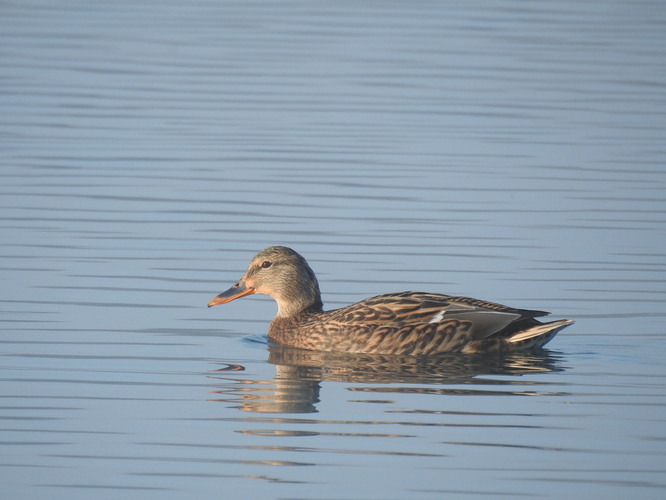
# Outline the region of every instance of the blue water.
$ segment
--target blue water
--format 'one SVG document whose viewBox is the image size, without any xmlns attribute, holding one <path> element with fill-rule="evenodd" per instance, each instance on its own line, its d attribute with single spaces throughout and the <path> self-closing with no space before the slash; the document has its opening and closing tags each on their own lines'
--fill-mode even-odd
<svg viewBox="0 0 666 500">
<path fill-rule="evenodd" d="M 19 2 L 0 5 L 0 276 L 3 284 L 0 299 L 0 486 L 6 498 L 208 498 L 231 493 L 248 498 L 302 499 L 579 498 L 662 498 L 666 452 L 666 306 L 666 118 L 666 5 L 662 2 L 564 2 L 537 4 L 506 0 L 498 2 L 176 2 Z M 276 305 L 259 295 L 207 310 L 208 300 L 237 280 L 256 251 L 273 244 L 289 245 L 305 256 L 319 277 L 325 305 L 332 309 L 380 293 L 412 289 L 477 297 L 577 320 L 538 354 L 502 357 L 453 356 L 434 362 L 296 352 L 267 346 L 264 335 Z"/>
</svg>

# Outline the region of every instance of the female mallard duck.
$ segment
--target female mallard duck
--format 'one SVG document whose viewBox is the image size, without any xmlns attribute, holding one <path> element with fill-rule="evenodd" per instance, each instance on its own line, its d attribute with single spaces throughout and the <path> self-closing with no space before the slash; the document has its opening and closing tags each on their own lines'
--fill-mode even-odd
<svg viewBox="0 0 666 500">
<path fill-rule="evenodd" d="M 315 274 L 301 255 L 288 247 L 274 246 L 261 251 L 252 259 L 244 276 L 228 290 L 218 295 L 208 303 L 209 308 L 254 293 L 269 295 L 277 301 L 278 311 L 268 330 L 268 338 L 277 344 L 313 350 L 387 354 L 430 355 L 446 352 L 461 352 L 468 353 L 521 350 L 544 346 L 559 331 L 574 322 L 566 319 L 543 324 L 534 318 L 550 314 L 543 311 L 517 309 L 476 299 L 410 291 L 380 295 L 336 310 L 324 311 Z"/>
</svg>

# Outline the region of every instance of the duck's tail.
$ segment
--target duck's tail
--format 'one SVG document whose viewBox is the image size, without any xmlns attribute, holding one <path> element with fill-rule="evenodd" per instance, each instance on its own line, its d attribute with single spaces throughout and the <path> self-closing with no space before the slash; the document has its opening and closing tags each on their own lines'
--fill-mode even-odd
<svg viewBox="0 0 666 500">
<path fill-rule="evenodd" d="M 513 349 L 519 349 L 521 350 L 542 347 L 547 343 L 562 329 L 574 323 L 573 320 L 564 319 L 551 322 L 538 324 L 517 332 L 505 340 L 510 344 L 513 344 Z"/>
</svg>

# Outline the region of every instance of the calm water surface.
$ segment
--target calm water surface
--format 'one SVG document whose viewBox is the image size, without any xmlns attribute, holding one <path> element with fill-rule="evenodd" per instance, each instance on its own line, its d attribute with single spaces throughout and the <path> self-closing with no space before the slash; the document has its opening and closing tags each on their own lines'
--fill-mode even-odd
<svg viewBox="0 0 666 500">
<path fill-rule="evenodd" d="M 660 1 L 528 3 L 508 0 L 497 2 L 186 2 L 17 2 L 0 5 L 0 209 L 0 324 L 0 484 L 4 498 L 210 498 L 233 492 L 246 498 L 312 499 L 567 498 L 663 498 L 666 487 L 666 201 L 666 30 L 666 4 Z M 206 301 L 239 278 L 255 251 L 272 244 L 290 245 L 307 257 L 318 276 L 329 309 L 384 292 L 414 289 L 479 297 L 578 320 L 540 353 L 505 356 L 446 356 L 439 360 L 323 354 L 268 347 L 264 334 L 276 307 L 270 299 L 255 296 L 208 311 Z"/>
</svg>

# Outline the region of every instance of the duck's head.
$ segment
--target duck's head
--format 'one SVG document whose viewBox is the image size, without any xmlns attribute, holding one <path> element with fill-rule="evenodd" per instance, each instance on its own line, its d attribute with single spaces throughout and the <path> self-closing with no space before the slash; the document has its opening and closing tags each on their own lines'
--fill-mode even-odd
<svg viewBox="0 0 666 500">
<path fill-rule="evenodd" d="M 274 298 L 278 304 L 278 317 L 290 317 L 306 309 L 313 308 L 320 311 L 322 307 L 318 282 L 314 273 L 302 256 L 288 247 L 274 246 L 260 251 L 251 261 L 244 276 L 229 289 L 216 296 L 208 303 L 208 307 L 229 302 L 235 299 L 252 294 L 263 294 Z"/>
</svg>

